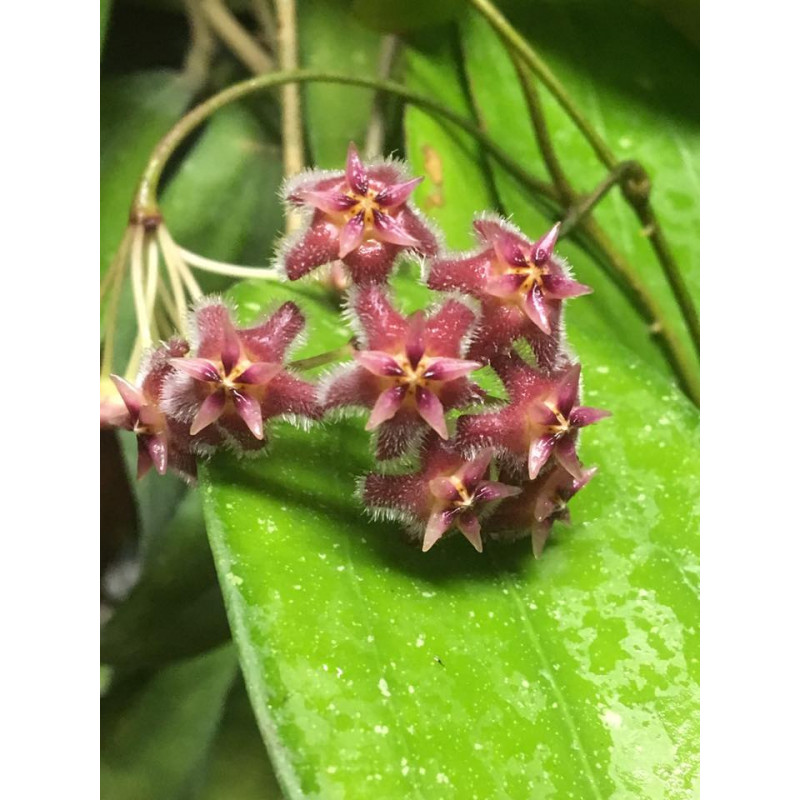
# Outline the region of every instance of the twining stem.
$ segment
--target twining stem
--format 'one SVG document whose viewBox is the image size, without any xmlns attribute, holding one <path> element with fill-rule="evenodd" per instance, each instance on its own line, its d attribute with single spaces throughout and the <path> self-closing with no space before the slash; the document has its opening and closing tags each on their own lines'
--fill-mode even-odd
<svg viewBox="0 0 800 800">
<path fill-rule="evenodd" d="M 586 201 L 581 202 L 561 166 L 550 136 L 535 80 L 516 56 L 512 56 L 523 90 L 540 152 L 564 206 L 571 209 L 561 227 L 561 235 L 566 236 L 577 226 L 587 234 L 598 248 L 611 270 L 611 275 L 646 322 L 665 354 L 683 389 L 695 404 L 699 405 L 699 380 L 694 363 L 674 329 L 667 322 L 662 310 L 633 267 L 614 247 L 599 225 L 589 215 L 591 209 L 626 171 L 626 161 L 616 167 Z"/>
<path fill-rule="evenodd" d="M 581 199 L 573 202 L 562 224 L 561 231 L 563 235 L 567 235 L 570 231 L 581 223 L 584 217 L 588 216 L 613 187 L 619 184 L 628 177 L 629 172 L 636 163 L 631 161 L 624 161 L 619 163 L 610 171 L 606 175 L 592 192 Z"/>
<path fill-rule="evenodd" d="M 157 188 L 165 165 L 176 149 L 194 130 L 219 109 L 248 95 L 291 83 L 321 82 L 356 86 L 380 91 L 400 97 L 404 101 L 442 117 L 473 136 L 495 160 L 522 184 L 535 193 L 553 202 L 557 200 L 555 189 L 548 183 L 537 178 L 511 158 L 471 120 L 465 118 L 425 96 L 412 91 L 397 82 L 308 70 L 300 70 L 292 73 L 279 72 L 261 75 L 233 84 L 192 109 L 162 139 L 152 153 L 139 182 L 133 201 L 132 216 L 137 219 L 158 213 Z"/>
<path fill-rule="evenodd" d="M 202 8 L 203 0 L 184 0 L 188 25 L 190 30 L 190 45 L 185 56 L 183 66 L 183 74 L 189 81 L 192 86 L 198 89 L 204 85 L 209 73 L 213 56 L 216 48 L 216 40 Z"/>
<path fill-rule="evenodd" d="M 253 12 L 262 31 L 264 40 L 269 48 L 273 51 L 277 50 L 277 24 L 268 0 L 252 0 L 252 6 Z"/>
<path fill-rule="evenodd" d="M 161 225 L 159 228 L 161 245 L 166 259 L 171 258 L 177 274 L 189 293 L 193 301 L 198 300 L 203 295 L 203 291 L 187 266 L 183 260 L 178 247 L 172 238 L 165 226 Z"/>
<path fill-rule="evenodd" d="M 285 83 L 281 90 L 283 159 L 285 177 L 299 173 L 304 167 L 303 139 L 300 88 L 296 83 Z M 275 0 L 278 26 L 278 60 L 282 71 L 292 71 L 298 68 L 297 22 L 295 0 Z"/>
<path fill-rule="evenodd" d="M 592 148 L 600 161 L 612 171 L 618 163 L 612 151 L 574 103 L 564 87 L 541 58 L 525 39 L 519 34 L 490 0 L 470 0 L 474 8 L 488 21 L 508 47 L 542 82 L 576 125 Z M 698 314 L 687 286 L 667 243 L 650 202 L 650 184 L 644 169 L 639 165 L 639 180 L 626 181 L 622 186 L 623 194 L 636 213 L 650 241 L 660 265 L 670 285 L 695 347 L 698 352 L 700 338 Z"/>
<path fill-rule="evenodd" d="M 299 370 L 306 370 L 331 363 L 346 360 L 352 357 L 355 350 L 352 342 L 341 347 L 315 356 L 290 362 L 289 366 L 294 369 Z"/>
<path fill-rule="evenodd" d="M 176 262 L 175 252 L 170 248 L 165 231 L 164 225 L 159 225 L 157 233 L 166 265 L 176 312 L 179 322 L 177 329 L 183 333 L 187 309 L 183 286 L 179 269 Z"/>
<path fill-rule="evenodd" d="M 282 280 L 281 275 L 274 268 L 263 268 L 243 266 L 217 261 L 194 253 L 178 245 L 178 251 L 186 263 L 198 269 L 208 272 L 236 278 L 249 278 L 273 280 Z"/>
<path fill-rule="evenodd" d="M 148 319 L 152 318 L 156 297 L 158 282 L 158 273 L 159 259 L 158 246 L 154 237 L 149 235 L 147 245 L 147 266 L 146 289 L 145 300 L 146 298 L 146 308 Z"/>
<path fill-rule="evenodd" d="M 249 69 L 256 74 L 262 74 L 273 70 L 275 65 L 273 60 L 248 33 L 221 0 L 201 0 L 203 11 L 209 23 L 217 35 L 240 61 Z"/>
</svg>

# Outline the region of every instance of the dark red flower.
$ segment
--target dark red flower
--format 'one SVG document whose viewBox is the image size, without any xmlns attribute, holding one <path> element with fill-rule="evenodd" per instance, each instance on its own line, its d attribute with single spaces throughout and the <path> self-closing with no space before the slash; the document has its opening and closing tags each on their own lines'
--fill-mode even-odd
<svg viewBox="0 0 800 800">
<path fill-rule="evenodd" d="M 415 435 L 430 427 L 443 439 L 449 438 L 444 414 L 450 409 L 466 405 L 481 397 L 480 389 L 465 377 L 482 364 L 461 358 L 466 338 L 476 319 L 475 314 L 463 303 L 450 299 L 427 317 L 421 311 L 404 318 L 391 304 L 381 287 L 369 286 L 356 291 L 353 302 L 353 312 L 361 333 L 360 347 L 355 356 L 355 363 L 334 374 L 323 388 L 321 402 L 326 409 L 345 407 L 364 407 L 372 409 L 365 429 L 379 431 L 377 454 L 379 459 L 393 458 L 407 451 Z"/>
<path fill-rule="evenodd" d="M 165 380 L 175 371 L 171 364 L 173 359 L 182 357 L 189 351 L 188 343 L 181 339 L 175 338 L 155 349 L 143 361 L 137 386 L 116 375 L 110 376 L 122 399 L 127 413 L 125 418 L 117 418 L 116 425 L 136 433 L 138 444 L 138 461 L 137 474 L 140 479 L 153 467 L 163 476 L 170 467 L 189 478 L 193 478 L 196 473 L 195 459 L 189 448 L 187 426 L 168 419 L 161 408 Z"/>
<path fill-rule="evenodd" d="M 221 436 L 227 443 L 258 450 L 264 437 L 263 421 L 277 416 L 315 418 L 319 416 L 313 385 L 299 379 L 286 370 L 284 363 L 287 351 L 304 326 L 304 319 L 298 307 L 292 302 L 285 303 L 265 321 L 254 327 L 236 330 L 233 325 L 229 308 L 218 300 L 212 300 L 194 312 L 195 357 L 174 359 L 170 362 L 176 371 L 168 380 L 165 388 L 163 408 L 170 417 L 190 424 L 190 433 L 201 448 Z"/>
<path fill-rule="evenodd" d="M 516 459 L 527 460 L 529 478 L 534 480 L 551 455 L 577 480 L 582 474 L 575 447 L 578 430 L 611 414 L 606 411 L 577 405 L 581 368 L 580 364 L 573 364 L 549 376 L 535 369 L 513 353 L 493 363 L 509 394 L 510 403 L 498 412 L 463 416 L 458 420 L 458 437 L 462 446 L 476 448 L 490 446 L 499 447 Z"/>
<path fill-rule="evenodd" d="M 487 360 L 509 349 L 516 339 L 525 339 L 531 344 L 542 368 L 551 369 L 557 366 L 561 352 L 561 309 L 563 300 L 592 292 L 590 288 L 571 279 L 566 263 L 553 253 L 558 235 L 558 224 L 536 242 L 531 242 L 509 223 L 501 218 L 485 217 L 475 221 L 474 226 L 479 242 L 478 252 L 460 257 L 438 257 L 431 263 L 427 285 L 436 290 L 461 290 L 481 300 L 482 308 L 481 328 L 470 350 L 469 357 Z"/>
<path fill-rule="evenodd" d="M 569 521 L 568 501 L 595 476 L 597 468 L 582 471 L 580 477 L 576 477 L 557 464 L 531 481 L 524 481 L 520 494 L 501 504 L 486 523 L 486 531 L 494 538 L 517 538 L 520 534 L 531 536 L 534 556 L 540 557 L 553 526 L 555 520 Z"/>
<path fill-rule="evenodd" d="M 422 178 L 409 179 L 402 163 L 387 160 L 364 166 L 354 145 L 350 144 L 345 172 L 308 171 L 291 180 L 285 190 L 285 199 L 292 205 L 311 209 L 307 225 L 300 233 L 285 242 L 279 256 L 279 263 L 290 279 L 296 280 L 318 267 L 341 259 L 356 284 L 385 282 L 399 254 L 404 251 L 430 256 L 439 251 L 436 235 L 411 206 L 409 197 Z"/>
<path fill-rule="evenodd" d="M 486 449 L 469 460 L 434 436 L 429 436 L 422 451 L 422 469 L 418 472 L 406 475 L 384 475 L 370 474 L 365 478 L 362 489 L 362 498 L 367 506 L 380 515 L 398 518 L 406 522 L 412 535 L 422 539 L 422 551 L 428 551 L 449 529 L 458 529 L 479 553 L 483 548 L 479 515 L 489 503 L 516 495 L 520 492 L 520 488 L 485 479 L 492 459 L 492 450 Z"/>
</svg>

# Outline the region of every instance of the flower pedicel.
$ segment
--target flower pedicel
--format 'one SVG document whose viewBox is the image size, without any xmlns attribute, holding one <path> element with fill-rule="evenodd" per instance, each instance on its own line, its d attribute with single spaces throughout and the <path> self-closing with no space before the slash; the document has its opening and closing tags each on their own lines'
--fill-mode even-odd
<svg viewBox="0 0 800 800">
<path fill-rule="evenodd" d="M 162 474 L 170 467 L 191 481 L 196 474 L 196 460 L 224 447 L 249 455 L 267 452 L 267 422 L 278 417 L 307 426 L 347 408 L 364 410 L 367 430 L 375 432 L 374 452 L 377 463 L 403 458 L 404 474 L 371 473 L 359 481 L 359 498 L 374 517 L 399 519 L 425 552 L 450 533 L 462 535 L 480 553 L 485 537 L 503 539 L 530 536 L 534 553 L 538 558 L 556 519 L 568 519 L 567 503 L 596 473 L 582 465 L 577 452 L 578 431 L 608 415 L 607 411 L 579 406 L 581 368 L 563 342 L 562 302 L 592 291 L 572 278 L 567 265 L 555 252 L 559 225 L 532 241 L 502 218 L 483 214 L 474 221 L 479 247 L 469 254 L 444 254 L 432 226 L 410 202 L 420 178 L 410 177 L 400 162 L 386 161 L 364 164 L 351 144 L 344 172 L 309 171 L 286 183 L 285 198 L 290 205 L 306 209 L 305 227 L 282 243 L 277 262 L 291 281 L 300 279 L 317 268 L 334 263 L 343 266 L 352 281 L 348 314 L 357 334 L 351 360 L 316 384 L 301 379 L 286 357 L 306 323 L 299 305 L 288 301 L 256 326 L 239 329 L 234 311 L 220 299 L 205 298 L 196 303 L 189 319 L 190 342 L 177 338 L 150 351 L 135 383 L 112 376 L 123 403 L 103 403 L 103 423 L 133 431 L 139 439 L 139 475 L 153 467 Z M 430 307 L 407 315 L 396 309 L 385 285 L 402 256 L 423 261 L 429 289 L 451 293 Z M 489 368 L 497 373 L 509 395 L 508 403 L 487 396 L 473 378 Z M 515 347 L 520 341 L 529 344 L 534 360 L 526 360 Z M 490 401 L 494 406 L 484 410 L 473 408 Z"/>
</svg>

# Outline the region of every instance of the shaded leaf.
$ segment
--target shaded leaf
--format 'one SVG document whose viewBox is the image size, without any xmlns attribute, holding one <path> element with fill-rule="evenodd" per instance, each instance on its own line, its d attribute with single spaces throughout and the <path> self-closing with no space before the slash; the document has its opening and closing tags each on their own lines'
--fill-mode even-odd
<svg viewBox="0 0 800 800">
<path fill-rule="evenodd" d="M 101 702 L 101 796 L 110 800 L 152 798 L 160 800 L 178 800 L 194 785 L 222 715 L 225 700 L 236 672 L 235 653 L 229 645 L 196 658 L 171 665 L 151 677 L 131 679 L 113 687 Z"/>
</svg>

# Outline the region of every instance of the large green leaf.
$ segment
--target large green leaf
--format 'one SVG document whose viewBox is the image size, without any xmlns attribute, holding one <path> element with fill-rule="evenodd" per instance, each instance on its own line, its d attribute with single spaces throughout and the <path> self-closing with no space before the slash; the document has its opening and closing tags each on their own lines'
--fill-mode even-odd
<svg viewBox="0 0 800 800">
<path fill-rule="evenodd" d="M 129 679 L 113 687 L 101 702 L 101 796 L 107 800 L 140 800 L 145 797 L 160 800 L 180 800 L 196 784 L 209 747 L 221 718 L 225 700 L 236 673 L 235 654 L 229 645 L 193 659 L 171 665 L 153 676 Z"/>
<path fill-rule="evenodd" d="M 280 426 L 267 458 L 255 461 L 214 458 L 201 477 L 212 547 L 252 702 L 285 791 L 289 797 L 446 796 L 515 797 L 680 797 L 690 793 L 696 779 L 698 656 L 697 551 L 697 414 L 663 377 L 598 330 L 580 330 L 572 335 L 585 365 L 588 401 L 614 409 L 614 418 L 586 434 L 583 456 L 602 468 L 597 479 L 573 502 L 574 528 L 560 528 L 541 561 L 533 561 L 528 543 L 489 546 L 482 557 L 456 537 L 425 555 L 405 544 L 395 524 L 369 522 L 352 495 L 354 479 L 370 469 L 363 421 L 338 422 L 307 433 Z M 336 344 L 336 319 L 322 301 L 305 300 L 323 348 Z M 241 286 L 237 298 L 253 310 L 273 296 L 272 287 Z"/>
<path fill-rule="evenodd" d="M 699 297 L 699 125 L 697 97 L 699 82 L 697 52 L 652 11 L 614 0 L 590 5 L 560 0 L 528 7 L 519 20 L 522 31 L 546 58 L 577 103 L 620 158 L 639 158 L 651 175 L 654 187 L 653 202 L 696 302 Z M 461 22 L 467 71 L 478 112 L 488 132 L 511 154 L 546 178 L 518 78 L 503 45 L 476 11 L 463 15 Z M 668 320 L 680 331 L 684 331 L 676 303 L 637 220 L 616 188 L 596 209 L 596 219 L 660 301 Z M 595 288 L 595 294 L 574 308 L 573 314 L 599 316 L 648 361 L 668 369 L 641 321 L 594 262 L 575 247 L 565 243 L 562 249 L 584 280 Z M 569 177 L 579 191 L 588 192 L 604 178 L 604 169 L 567 115 L 542 87 L 540 93 L 556 150 Z M 523 228 L 535 233 L 548 224 L 526 193 L 500 168 L 494 169 L 495 182 L 504 207 Z"/>
</svg>

